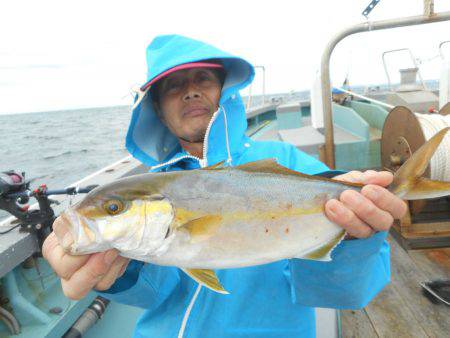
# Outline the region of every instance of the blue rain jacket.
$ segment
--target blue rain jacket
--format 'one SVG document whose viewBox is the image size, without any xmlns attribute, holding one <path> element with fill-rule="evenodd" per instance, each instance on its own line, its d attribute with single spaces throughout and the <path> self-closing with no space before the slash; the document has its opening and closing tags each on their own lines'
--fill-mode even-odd
<svg viewBox="0 0 450 338">
<path fill-rule="evenodd" d="M 230 294 L 222 295 L 200 286 L 177 267 L 167 267 L 133 261 L 129 265 L 124 275 L 108 290 L 101 294 L 112 300 L 146 309 L 136 326 L 135 337 L 178 337 L 181 329 L 184 337 L 265 337 L 315 337 L 315 307 L 326 307 L 340 309 L 355 309 L 363 307 L 388 283 L 390 277 L 389 248 L 385 240 L 386 233 L 378 233 L 368 239 L 345 240 L 332 252 L 332 262 L 291 259 L 264 265 L 237 269 L 218 270 L 217 275 Z M 253 80 L 254 68 L 247 62 L 204 43 L 180 36 L 171 35 L 157 37 L 147 48 L 148 80 L 166 70 L 183 63 L 214 58 L 222 60 L 227 73 L 221 96 L 219 111 L 213 116 L 210 131 L 206 136 L 206 155 L 202 161 L 191 156 L 181 149 L 177 141 L 154 114 L 149 91 L 141 101 L 136 101 L 126 141 L 127 147 L 131 154 L 142 162 L 153 167 L 153 171 L 189 170 L 227 160 L 232 166 L 267 158 L 276 158 L 280 164 L 303 173 L 316 174 L 328 170 L 325 165 L 288 144 L 274 141 L 263 142 L 255 141 L 245 136 L 246 122 L 244 105 L 238 92 Z"/>
</svg>

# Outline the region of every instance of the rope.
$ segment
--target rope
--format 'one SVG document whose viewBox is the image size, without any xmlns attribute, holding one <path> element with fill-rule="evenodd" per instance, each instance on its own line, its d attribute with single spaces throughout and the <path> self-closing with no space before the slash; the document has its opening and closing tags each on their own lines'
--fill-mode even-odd
<svg viewBox="0 0 450 338">
<path fill-rule="evenodd" d="M 432 180 L 450 181 L 450 136 L 448 133 L 435 153 L 430 162 L 431 176 Z M 427 141 L 438 132 L 446 127 L 450 127 L 450 115 L 445 116 L 437 114 L 415 114 L 423 131 L 425 137 Z"/>
<path fill-rule="evenodd" d="M 9 329 L 13 335 L 17 335 L 20 334 L 20 325 L 14 315 L 2 307 L 0 305 L 0 317 Z"/>
</svg>

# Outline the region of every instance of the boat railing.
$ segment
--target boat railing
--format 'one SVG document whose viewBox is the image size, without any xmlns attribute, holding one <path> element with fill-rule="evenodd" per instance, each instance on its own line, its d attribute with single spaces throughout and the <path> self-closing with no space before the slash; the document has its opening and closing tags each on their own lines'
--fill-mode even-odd
<svg viewBox="0 0 450 338">
<path fill-rule="evenodd" d="M 390 50 L 383 52 L 382 57 L 382 61 L 383 65 L 387 78 L 389 87 L 391 91 L 394 91 L 389 73 L 386 62 L 386 56 L 387 54 L 396 53 L 404 51 L 408 52 L 414 66 L 416 70 L 420 80 L 423 88 L 426 90 L 428 90 L 424 81 L 423 80 L 417 60 L 410 49 L 408 48 L 399 48 L 401 49 L 396 49 Z"/>
<path fill-rule="evenodd" d="M 446 21 L 450 20 L 450 11 L 438 13 L 434 13 L 434 0 L 424 0 L 424 15 L 415 16 L 391 19 L 372 22 L 368 21 L 346 28 L 335 35 L 328 43 L 322 55 L 320 77 L 321 75 L 321 95 L 324 119 L 325 135 L 325 163 L 331 168 L 335 168 L 335 156 L 332 105 L 330 70 L 330 61 L 332 53 L 337 44 L 347 36 L 357 33 L 384 29 L 417 25 Z"/>
<path fill-rule="evenodd" d="M 265 67 L 261 65 L 254 66 L 255 69 L 262 69 L 263 80 L 262 83 L 262 90 L 263 100 L 261 105 L 264 105 L 265 103 Z M 249 91 L 247 103 L 246 107 L 246 111 L 248 111 L 250 109 L 252 101 L 252 92 L 253 82 L 252 82 L 249 87 Z"/>
<path fill-rule="evenodd" d="M 442 60 L 446 60 L 446 57 L 443 51 L 442 46 L 448 43 L 450 43 L 450 40 L 446 40 L 448 41 L 442 41 L 439 45 L 439 53 L 442 59 Z"/>
</svg>

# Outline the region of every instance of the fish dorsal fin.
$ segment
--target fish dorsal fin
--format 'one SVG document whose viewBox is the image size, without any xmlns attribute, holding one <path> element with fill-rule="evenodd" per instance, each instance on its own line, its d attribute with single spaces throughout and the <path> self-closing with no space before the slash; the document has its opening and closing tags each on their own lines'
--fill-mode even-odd
<svg viewBox="0 0 450 338">
<path fill-rule="evenodd" d="M 220 282 L 213 270 L 203 269 L 182 269 L 184 272 L 200 284 L 216 292 L 223 294 L 230 294 L 223 287 Z"/>
<path fill-rule="evenodd" d="M 223 160 L 213 165 L 206 167 L 200 169 L 203 170 L 221 170 L 225 168 L 226 168 L 224 164 L 225 164 L 225 160 Z"/>
<path fill-rule="evenodd" d="M 280 165 L 275 158 L 268 158 L 270 159 L 265 159 L 246 163 L 235 167 L 236 169 L 248 172 L 255 173 L 268 173 L 301 176 L 305 176 L 305 175 Z"/>
<path fill-rule="evenodd" d="M 311 180 L 332 182 L 339 183 L 343 185 L 361 188 L 363 185 L 359 183 L 354 183 L 341 181 L 324 177 L 304 174 L 291 169 L 285 167 L 279 164 L 275 158 L 266 159 L 247 163 L 240 165 L 234 168 L 251 173 L 271 173 L 273 174 L 300 177 Z"/>
</svg>

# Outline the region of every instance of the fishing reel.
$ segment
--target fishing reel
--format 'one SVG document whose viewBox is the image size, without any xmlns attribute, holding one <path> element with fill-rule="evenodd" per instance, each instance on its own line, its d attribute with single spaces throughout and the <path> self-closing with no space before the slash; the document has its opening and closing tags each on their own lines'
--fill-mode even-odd
<svg viewBox="0 0 450 338">
<path fill-rule="evenodd" d="M 44 184 L 37 189 L 30 191 L 30 181 L 25 181 L 25 173 L 19 173 L 11 170 L 0 174 L 0 209 L 3 209 L 17 218 L 17 223 L 26 228 L 38 230 L 45 224 L 54 219 L 54 213 L 50 205 L 52 201 L 48 199 L 45 193 L 47 189 Z M 31 197 L 35 197 L 37 199 L 40 209 L 30 210 L 28 203 Z"/>
<path fill-rule="evenodd" d="M 0 173 L 0 196 L 4 195 L 11 192 L 17 192 L 22 190 L 28 187 L 29 183 L 25 181 L 24 173 L 20 174 L 12 170 Z"/>
<path fill-rule="evenodd" d="M 30 190 L 30 186 L 31 180 L 27 181 L 23 172 L 21 174 L 15 171 L 12 170 L 0 173 L 0 209 L 4 210 L 17 218 L 13 223 L 17 224 L 0 234 L 8 232 L 20 226 L 22 231 L 35 232 L 38 238 L 40 248 L 47 235 L 52 231 L 52 225 L 56 217 L 51 204 L 59 204 L 59 202 L 50 198 L 49 195 L 73 195 L 81 193 L 87 193 L 96 187 L 97 185 L 88 186 L 84 188 L 72 187 L 56 190 L 49 190 L 44 183 L 34 190 Z M 37 208 L 30 208 L 29 202 L 30 198 L 35 198 L 39 204 Z"/>
</svg>

